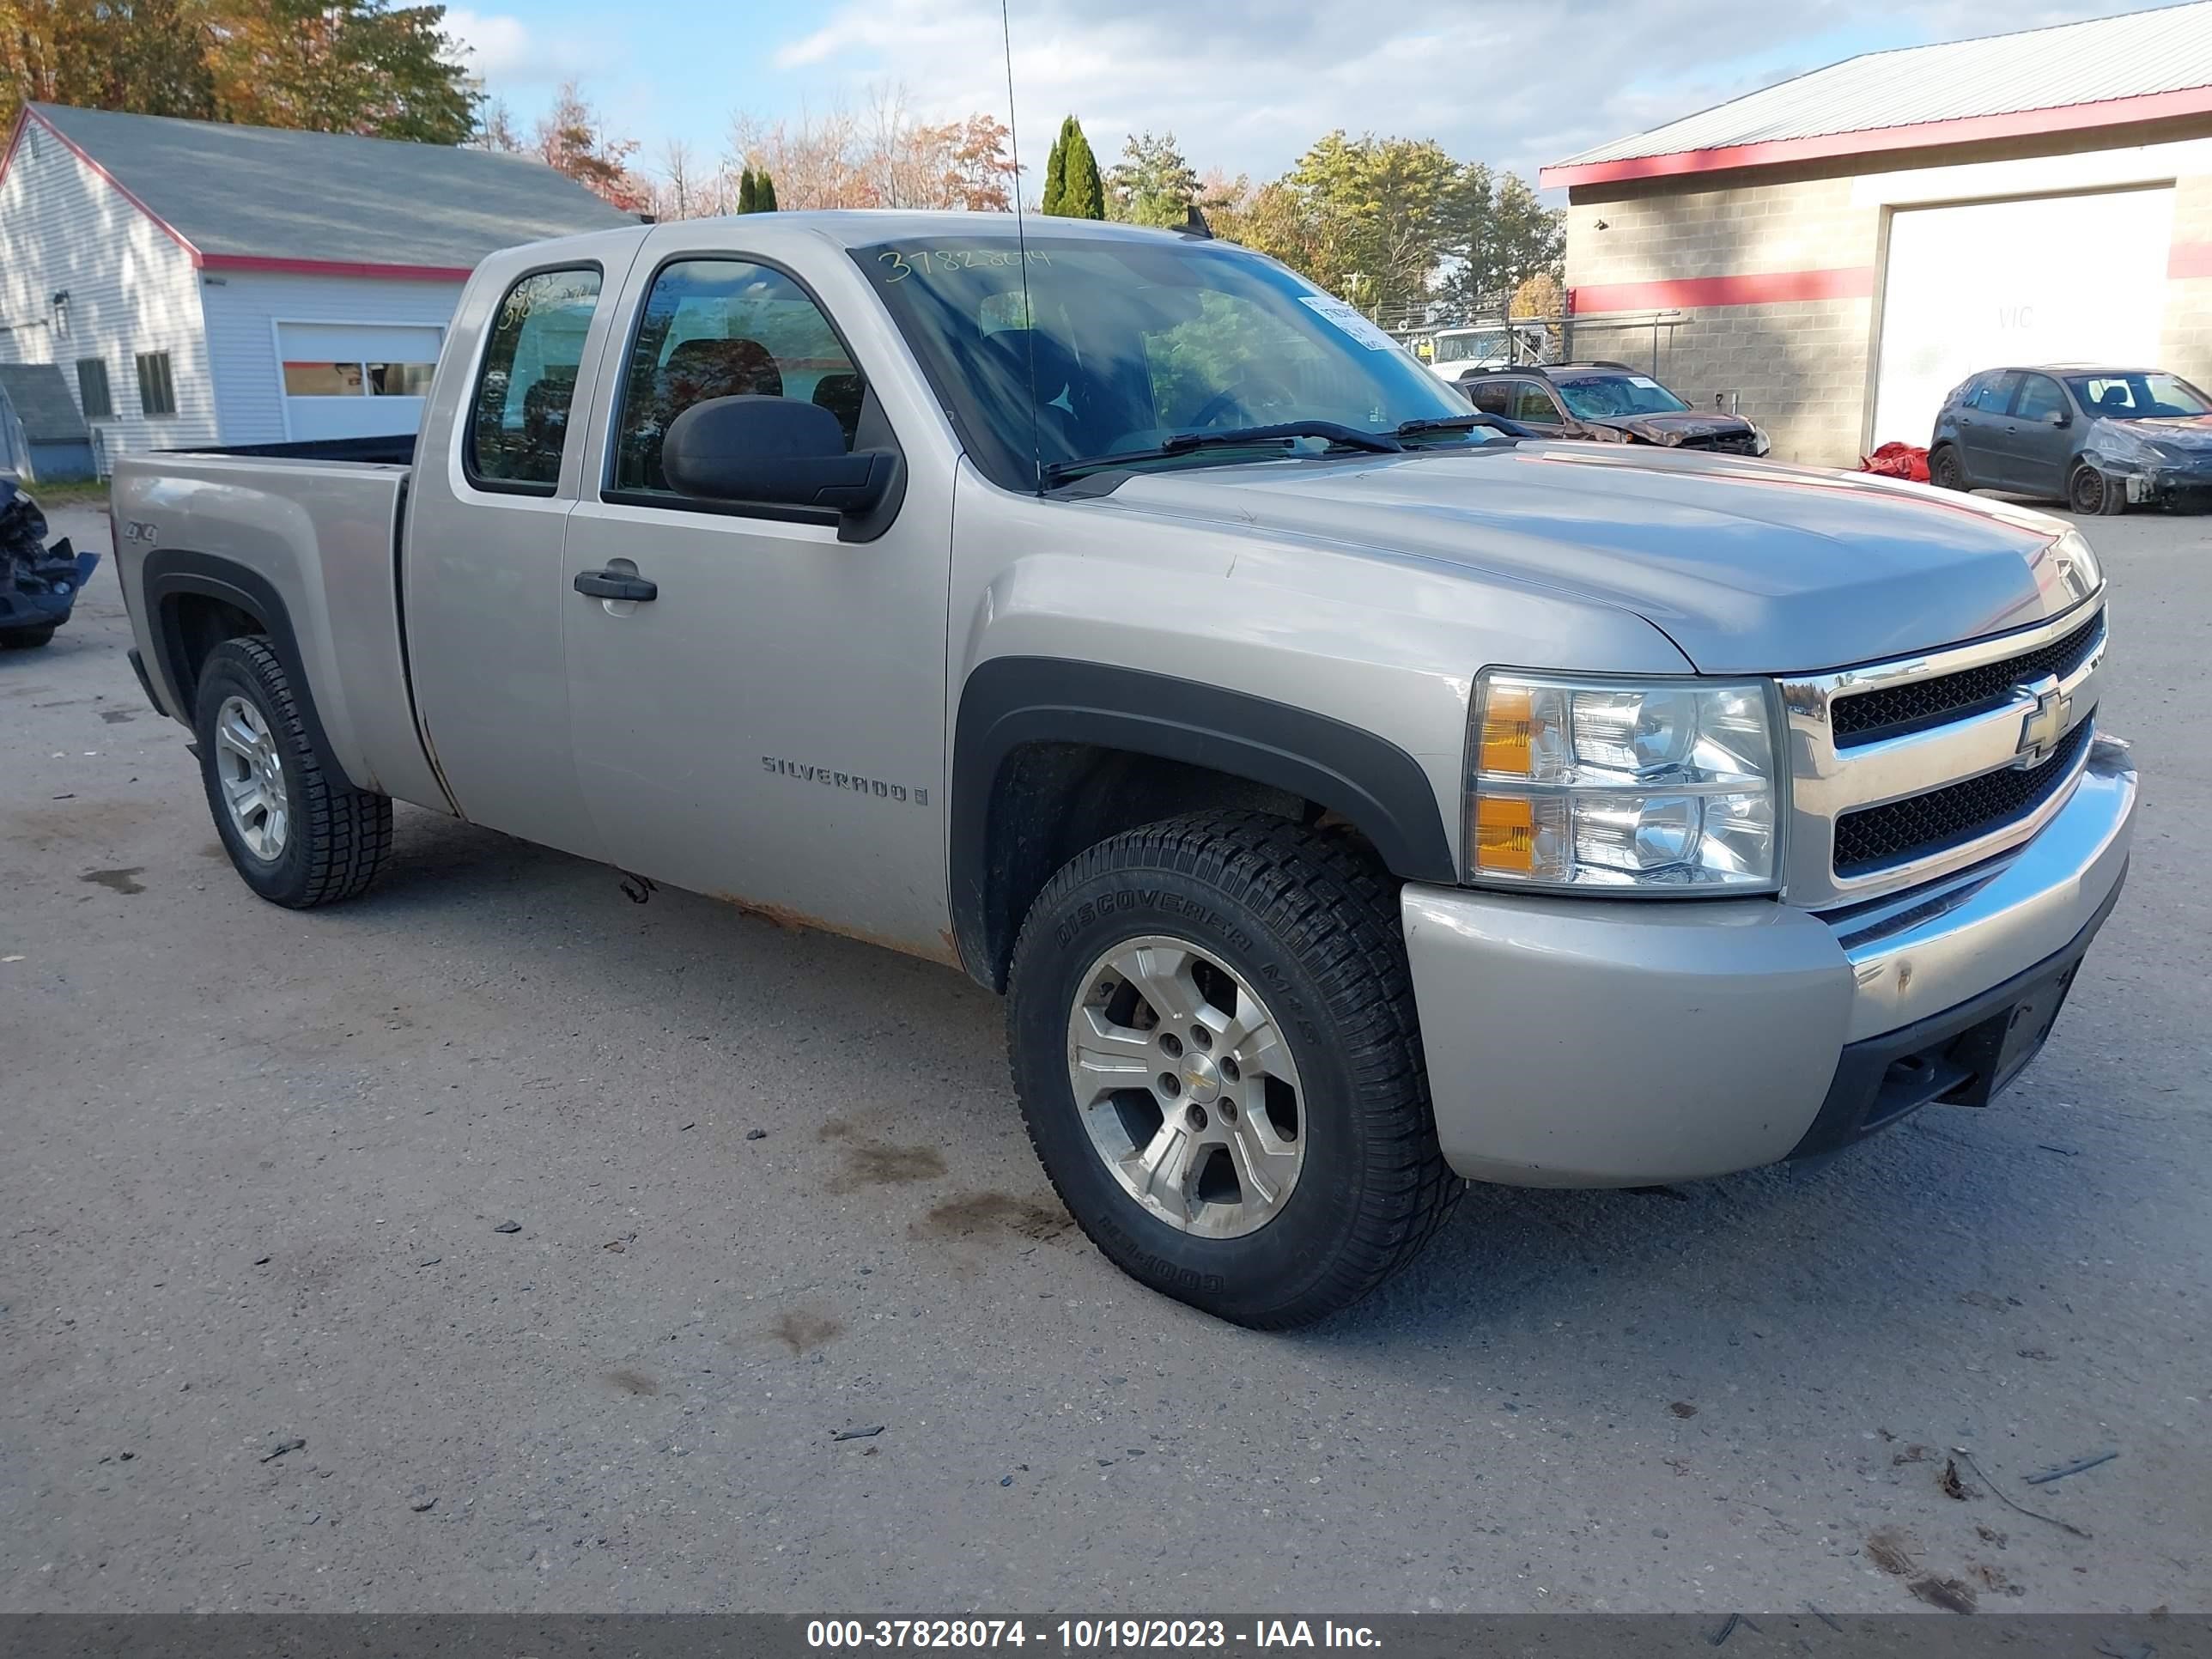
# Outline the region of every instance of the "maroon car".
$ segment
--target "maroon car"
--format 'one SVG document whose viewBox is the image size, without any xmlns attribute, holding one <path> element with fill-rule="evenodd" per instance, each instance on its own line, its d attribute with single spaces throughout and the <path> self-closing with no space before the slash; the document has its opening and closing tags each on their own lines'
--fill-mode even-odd
<svg viewBox="0 0 2212 1659">
<path fill-rule="evenodd" d="M 1697 410 L 1653 378 L 1622 363 L 1603 361 L 1476 372 L 1459 383 L 1478 410 L 1515 421 L 1541 436 L 1649 444 L 1753 456 L 1765 455 L 1771 447 L 1766 434 L 1753 422 L 1729 413 Z"/>
</svg>

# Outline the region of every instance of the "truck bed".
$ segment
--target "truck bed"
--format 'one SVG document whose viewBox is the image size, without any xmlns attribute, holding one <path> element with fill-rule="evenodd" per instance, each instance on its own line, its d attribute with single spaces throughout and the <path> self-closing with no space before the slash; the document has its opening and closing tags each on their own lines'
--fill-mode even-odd
<svg viewBox="0 0 2212 1659">
<path fill-rule="evenodd" d="M 232 456 L 411 466 L 416 447 L 416 435 L 401 434 L 173 449 L 156 453 L 162 455 Z"/>
<path fill-rule="evenodd" d="M 171 710 L 190 723 L 192 662 L 180 617 L 210 598 L 252 611 L 312 690 L 331 757 L 356 787 L 443 808 L 446 800 L 420 740 L 406 666 L 398 550 L 411 469 L 405 462 L 368 457 L 414 450 L 412 437 L 168 453 L 121 458 L 115 467 L 112 504 L 118 532 L 118 576 L 129 601 L 151 620 L 157 658 L 145 665 Z"/>
</svg>

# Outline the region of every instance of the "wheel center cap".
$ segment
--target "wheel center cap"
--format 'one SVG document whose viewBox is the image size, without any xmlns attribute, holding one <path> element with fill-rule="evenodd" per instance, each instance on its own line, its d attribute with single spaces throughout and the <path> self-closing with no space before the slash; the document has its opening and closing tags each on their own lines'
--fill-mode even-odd
<svg viewBox="0 0 2212 1659">
<path fill-rule="evenodd" d="M 1185 1055 L 1182 1065 L 1182 1079 L 1186 1097 L 1195 1103 L 1208 1104 L 1218 1098 L 1222 1087 L 1220 1074 L 1217 1063 L 1209 1056 L 1200 1053 Z"/>
</svg>

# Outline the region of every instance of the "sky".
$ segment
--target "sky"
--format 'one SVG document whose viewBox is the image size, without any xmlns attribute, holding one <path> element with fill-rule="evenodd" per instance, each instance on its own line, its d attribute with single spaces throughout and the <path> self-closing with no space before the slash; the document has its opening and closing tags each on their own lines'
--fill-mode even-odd
<svg viewBox="0 0 2212 1659">
<path fill-rule="evenodd" d="M 1858 53 L 2148 9 L 2145 0 L 1918 0 L 1910 8 L 1833 0 L 1466 0 L 1407 7 L 1310 3 L 1308 0 L 1008 0 L 1015 108 L 1031 194 L 1061 116 L 1076 112 L 1104 165 L 1133 131 L 1173 131 L 1194 167 L 1268 179 L 1286 171 L 1311 142 L 1332 129 L 1439 139 L 1454 155 L 1523 172 Z M 1007 111 L 1007 71 L 998 0 L 488 0 L 449 10 L 447 21 L 491 94 L 504 99 L 526 132 L 562 82 L 574 77 L 613 131 L 641 141 L 640 164 L 659 170 L 671 140 L 688 144 L 697 165 L 724 155 L 734 113 L 772 122 L 837 107 L 865 111 L 875 89 L 896 86 L 924 119 Z"/>
</svg>

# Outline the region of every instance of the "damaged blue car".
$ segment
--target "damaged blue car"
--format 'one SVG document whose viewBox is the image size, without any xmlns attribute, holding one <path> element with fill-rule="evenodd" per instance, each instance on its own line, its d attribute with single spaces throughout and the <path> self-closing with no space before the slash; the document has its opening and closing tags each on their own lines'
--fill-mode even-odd
<svg viewBox="0 0 2212 1659">
<path fill-rule="evenodd" d="M 1970 377 L 1948 396 L 1936 422 L 1928 456 L 1931 483 L 1954 489 L 1994 489 L 2065 501 L 2077 514 L 2110 515 L 2136 506 L 2202 507 L 2212 504 L 2212 398 L 2178 375 L 2161 370 L 2066 365 L 1987 370 Z"/>
<path fill-rule="evenodd" d="M 48 545 L 46 520 L 31 496 L 11 477 L 0 474 L 0 649 L 24 649 L 45 646 L 70 616 L 76 599 L 100 559 L 97 552 L 76 552 L 66 536 Z"/>
</svg>

